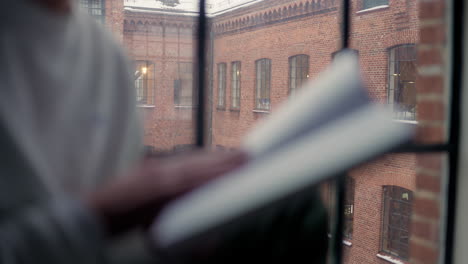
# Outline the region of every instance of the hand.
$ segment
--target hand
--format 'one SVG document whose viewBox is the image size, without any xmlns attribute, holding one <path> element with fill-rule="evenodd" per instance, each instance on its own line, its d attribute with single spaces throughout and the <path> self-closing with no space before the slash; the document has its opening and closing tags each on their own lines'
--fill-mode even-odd
<svg viewBox="0 0 468 264">
<path fill-rule="evenodd" d="M 246 154 L 239 152 L 220 152 L 194 151 L 172 157 L 159 159 L 147 159 L 128 176 L 118 179 L 113 183 L 87 198 L 87 202 L 92 211 L 97 215 L 107 229 L 108 233 L 112 236 L 120 234 L 136 226 L 144 226 L 150 224 L 154 218 L 166 203 L 208 181 L 241 166 L 247 159 Z"/>
</svg>

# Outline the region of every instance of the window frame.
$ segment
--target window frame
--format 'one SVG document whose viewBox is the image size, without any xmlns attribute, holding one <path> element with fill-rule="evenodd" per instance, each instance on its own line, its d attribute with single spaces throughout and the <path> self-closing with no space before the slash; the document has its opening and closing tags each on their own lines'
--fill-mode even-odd
<svg viewBox="0 0 468 264">
<path fill-rule="evenodd" d="M 255 89 L 254 94 L 255 94 L 254 101 L 254 110 L 259 111 L 270 111 L 271 107 L 271 79 L 272 63 L 271 59 L 266 58 L 262 58 L 255 61 L 255 81 L 254 85 Z M 262 107 L 262 104 L 259 104 L 259 100 L 265 100 L 266 107 Z M 266 69 L 262 71 L 260 67 L 258 67 L 263 65 Z M 260 68 L 260 81 L 258 76 L 259 70 Z M 260 82 L 260 87 L 258 86 Z"/>
<path fill-rule="evenodd" d="M 345 175 L 345 190 L 344 209 L 343 236 L 343 238 L 350 241 L 353 239 L 354 223 L 354 215 L 355 207 L 354 209 L 355 193 L 355 179 L 349 175 Z M 349 215 L 347 213 L 349 209 Z"/>
<path fill-rule="evenodd" d="M 232 61 L 231 64 L 231 105 L 230 109 L 233 110 L 238 110 L 240 109 L 241 95 L 241 75 L 242 71 L 241 66 L 241 61 Z M 234 65 L 236 65 L 237 73 L 237 75 L 234 69 Z M 235 96 L 234 97 L 235 91 L 237 91 L 237 95 Z M 234 90 L 234 89 L 236 85 L 237 90 Z M 235 79 L 234 76 L 238 76 Z"/>
<path fill-rule="evenodd" d="M 78 3 L 81 9 L 86 10 L 87 15 L 88 14 L 103 24 L 105 23 L 106 19 L 106 4 L 105 0 L 79 0 Z M 91 3 L 95 1 L 99 1 L 100 7 L 93 7 Z M 100 14 L 94 14 L 94 10 L 95 11 L 99 9 Z M 86 2 L 86 7 L 82 5 Z"/>
<path fill-rule="evenodd" d="M 380 238 L 380 253 L 393 257 L 406 261 L 410 259 L 410 248 L 411 226 L 411 218 L 413 209 L 414 197 L 414 193 L 413 191 L 400 186 L 394 185 L 382 185 L 382 214 Z M 404 203 L 409 204 L 410 208 L 409 211 L 409 215 L 406 216 L 407 220 L 407 230 L 402 229 L 400 224 L 399 228 L 408 233 L 408 242 L 406 246 L 406 252 L 398 252 L 398 250 L 392 249 L 387 248 L 386 244 L 390 240 L 389 237 L 391 236 L 388 230 L 390 226 L 390 217 L 395 214 L 390 211 L 394 208 L 389 204 L 395 201 L 399 203 Z M 408 192 L 408 202 L 406 202 L 401 199 L 397 199 L 396 198 L 389 196 L 399 192 Z M 406 253 L 406 256 L 402 255 Z M 404 244 L 399 242 L 397 243 Z M 391 194 L 389 195 L 389 191 Z M 390 199 L 389 201 L 386 199 Z"/>
<path fill-rule="evenodd" d="M 393 84 L 394 86 L 396 75 L 400 73 L 395 73 L 396 69 L 400 67 L 395 66 L 404 60 L 397 60 L 396 57 L 397 55 L 395 53 L 398 49 L 406 47 L 411 47 L 414 49 L 413 52 L 416 56 L 410 61 L 414 61 L 415 65 L 415 71 L 414 75 L 417 76 L 417 64 L 416 66 L 417 58 L 416 54 L 417 50 L 417 45 L 412 43 L 406 43 L 390 47 L 387 50 L 388 63 L 387 76 L 387 83 L 386 87 L 387 91 L 387 103 L 391 108 L 393 112 L 394 118 L 396 120 L 402 121 L 417 122 L 417 107 L 416 98 L 414 98 L 415 102 L 412 117 L 408 118 L 399 118 L 401 111 L 395 112 L 395 91 L 400 88 L 394 87 L 392 88 Z M 416 96 L 416 76 L 412 82 L 414 91 L 414 95 Z"/>
<path fill-rule="evenodd" d="M 176 77 L 174 81 L 174 104 L 176 108 L 192 108 L 197 106 L 196 102 L 197 94 L 194 88 L 194 74 L 193 69 L 194 63 L 191 61 L 178 61 L 177 64 L 177 70 Z M 188 102 L 190 101 L 190 104 L 185 102 L 181 101 L 183 97 L 189 97 L 187 96 L 182 96 L 184 89 L 184 83 L 190 83 L 191 94 L 190 96 L 191 100 L 185 100 Z M 181 70 L 181 68 L 185 68 L 186 65 L 190 65 L 190 70 L 186 71 Z M 190 78 L 184 78 L 188 76 Z"/>
<path fill-rule="evenodd" d="M 310 65 L 310 56 L 306 54 L 299 54 L 291 56 L 288 59 L 288 93 L 290 96 L 294 96 L 295 92 L 306 82 L 309 77 Z M 301 71 L 299 79 L 297 76 L 298 70 L 298 69 L 302 70 L 303 68 L 307 69 L 305 71 Z M 294 88 L 292 87 L 293 79 L 293 67 L 294 69 Z M 300 59 L 300 64 L 298 67 L 298 61 Z M 294 65 L 293 65 L 292 61 L 294 60 L 295 61 Z M 298 84 L 298 80 L 300 80 L 299 82 Z"/>
<path fill-rule="evenodd" d="M 218 76 L 217 82 L 218 88 L 217 109 L 224 110 L 226 106 L 226 99 L 227 73 L 227 64 L 223 62 L 217 64 Z M 222 75 L 221 74 L 221 70 L 222 68 L 223 70 Z M 221 80 L 221 75 L 223 78 Z M 222 90 L 222 94 L 221 96 L 221 92 Z"/>
<path fill-rule="evenodd" d="M 366 5 L 366 1 L 370 1 L 368 0 L 360 0 L 359 5 L 359 11 L 362 11 L 372 9 L 379 7 L 388 7 L 390 4 L 390 0 L 386 0 L 388 2 L 385 4 L 378 4 L 370 6 L 364 6 Z"/>
<path fill-rule="evenodd" d="M 135 76 L 134 83 L 137 106 L 154 106 L 155 104 L 156 89 L 155 88 L 156 81 L 155 80 L 155 73 L 156 75 L 155 68 L 156 68 L 155 63 L 149 60 L 134 60 Z M 143 86 L 139 92 L 140 89 L 136 83 L 138 79 L 136 77 L 138 71 L 137 70 L 140 66 L 138 65 L 142 65 L 142 69 L 146 67 L 146 73 L 143 72 L 141 76 L 146 76 L 142 81 Z M 147 77 L 151 75 L 153 76 L 151 79 Z M 140 92 L 142 92 L 142 96 L 139 95 Z M 139 100 L 140 96 L 142 100 Z"/>
</svg>

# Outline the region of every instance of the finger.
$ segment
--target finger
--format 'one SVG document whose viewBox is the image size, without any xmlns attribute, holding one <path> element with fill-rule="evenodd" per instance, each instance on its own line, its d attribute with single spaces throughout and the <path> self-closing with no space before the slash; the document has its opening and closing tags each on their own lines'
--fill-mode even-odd
<svg viewBox="0 0 468 264">
<path fill-rule="evenodd" d="M 209 153 L 190 160 L 181 167 L 182 178 L 184 178 L 187 180 L 192 180 L 196 182 L 203 182 L 207 180 L 218 176 L 234 169 L 246 163 L 248 159 L 246 154 L 242 152 L 222 153 Z"/>
</svg>

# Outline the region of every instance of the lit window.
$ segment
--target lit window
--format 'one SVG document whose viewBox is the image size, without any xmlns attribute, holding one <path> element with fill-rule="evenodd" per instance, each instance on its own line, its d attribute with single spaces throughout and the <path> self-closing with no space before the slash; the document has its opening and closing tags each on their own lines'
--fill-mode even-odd
<svg viewBox="0 0 468 264">
<path fill-rule="evenodd" d="M 389 52 L 389 76 L 388 103 L 393 107 L 394 117 L 401 120 L 416 120 L 416 88 L 415 84 L 416 80 L 416 50 L 415 45 L 409 44 L 411 45 L 403 45 L 392 48 Z"/>
<path fill-rule="evenodd" d="M 261 59 L 256 61 L 256 95 L 255 99 L 256 103 L 255 107 L 259 110 L 270 110 L 270 94 L 271 72 L 271 59 Z"/>
<path fill-rule="evenodd" d="M 309 78 L 309 55 L 297 55 L 289 58 L 289 91 L 290 95 L 294 95 L 297 89 L 301 87 L 304 82 Z"/>
<path fill-rule="evenodd" d="M 236 61 L 238 62 L 232 62 L 231 71 L 232 69 L 231 88 L 231 108 L 236 109 L 240 108 L 240 87 L 241 67 L 241 62 Z"/>
<path fill-rule="evenodd" d="M 389 4 L 389 0 L 362 0 L 362 10 L 371 8 L 379 6 L 388 6 Z"/>
<path fill-rule="evenodd" d="M 226 86 L 226 65 L 225 63 L 222 63 L 218 64 L 218 105 L 217 103 L 218 108 L 224 108 L 225 106 Z"/>
<path fill-rule="evenodd" d="M 154 79 L 155 71 L 154 63 L 147 61 L 136 61 L 135 64 L 134 78 L 136 93 L 136 99 L 138 104 L 143 105 L 154 105 L 154 87 L 155 83 Z"/>
<path fill-rule="evenodd" d="M 404 259 L 408 259 L 409 255 L 409 248 L 410 230 L 413 196 L 412 191 L 396 186 L 384 186 L 383 189 L 384 196 L 383 221 L 381 247 L 382 252 Z"/>
<path fill-rule="evenodd" d="M 174 101 L 175 105 L 180 106 L 192 106 L 194 98 L 193 89 L 193 66 L 192 62 L 182 62 L 178 64 L 178 74 L 179 78 L 174 81 Z"/>
<path fill-rule="evenodd" d="M 80 0 L 79 3 L 81 8 L 85 10 L 89 14 L 95 18 L 99 21 L 103 23 L 104 22 L 104 18 L 105 12 L 104 13 L 105 8 L 104 4 L 104 0 Z"/>
</svg>

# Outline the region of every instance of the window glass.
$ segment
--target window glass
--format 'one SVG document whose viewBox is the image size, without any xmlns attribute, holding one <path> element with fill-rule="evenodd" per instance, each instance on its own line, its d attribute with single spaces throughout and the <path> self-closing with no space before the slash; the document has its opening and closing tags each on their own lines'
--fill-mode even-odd
<svg viewBox="0 0 468 264">
<path fill-rule="evenodd" d="M 190 62 L 178 62 L 177 76 L 178 78 L 174 80 L 174 102 L 176 106 L 192 106 L 196 97 L 194 97 L 193 82 L 193 64 Z"/>
<path fill-rule="evenodd" d="M 407 44 L 389 48 L 389 73 L 388 96 L 388 102 L 393 109 L 395 119 L 402 120 L 416 120 L 416 72 L 416 48 L 414 44 Z"/>
<path fill-rule="evenodd" d="M 138 109 L 144 128 L 144 145 L 153 153 L 169 153 L 189 150 L 194 147 L 194 117 L 197 107 L 193 102 L 196 98 L 197 93 L 194 89 L 193 64 L 197 64 L 194 54 L 194 33 L 197 27 L 196 21 L 197 1 L 162 1 L 128 0 L 119 1 L 107 0 L 103 14 L 105 15 L 106 27 L 113 32 L 115 37 L 124 47 L 135 66 L 133 73 L 135 77 L 135 92 Z M 216 79 L 218 67 L 216 63 L 212 67 L 213 80 Z M 96 6 L 96 1 L 80 1 L 87 6 Z M 218 82 L 212 84 L 213 94 L 217 96 Z M 218 102 L 217 97 L 213 102 L 212 108 L 216 109 Z"/>
<path fill-rule="evenodd" d="M 207 121 L 209 145 L 230 149 L 240 147 L 245 135 L 262 119 L 273 113 L 279 105 L 304 84 L 307 78 L 315 78 L 331 61 L 336 52 L 341 49 L 341 1 L 330 0 L 312 1 L 288 1 L 264 0 L 251 2 L 240 0 L 225 1 L 209 0 L 207 4 L 209 23 L 206 77 Z M 446 37 L 447 1 L 434 0 L 438 8 L 426 9 L 427 1 L 352 0 L 350 12 L 351 25 L 350 48 L 357 52 L 364 82 L 372 100 L 393 108 L 395 122 L 406 123 L 416 129 L 414 142 L 420 144 L 445 143 L 449 129 L 450 92 L 446 85 L 449 81 L 446 64 L 450 61 Z M 104 10 L 105 20 L 123 24 L 122 28 L 109 26 L 126 47 L 132 60 L 154 62 L 154 109 L 140 106 L 145 126 L 145 144 L 159 150 L 189 149 L 193 144 L 193 115 L 196 108 L 193 101 L 197 94 L 193 90 L 193 65 L 197 65 L 193 52 L 198 2 L 189 0 L 167 1 L 123 0 L 123 6 Z M 433 230 L 442 230 L 443 194 L 447 165 L 446 154 L 421 154 L 410 153 L 387 155 L 349 172 L 346 183 L 344 219 L 344 263 L 383 263 L 388 261 L 410 263 L 415 256 L 410 248 L 397 249 L 395 241 L 406 243 L 406 231 L 398 233 L 388 231 L 395 221 L 401 223 L 403 218 L 388 218 L 396 211 L 385 205 L 392 196 L 384 194 L 384 189 L 394 186 L 409 190 L 414 204 L 412 225 L 430 226 L 426 233 L 434 234 Z M 440 254 L 443 244 L 438 232 L 430 239 L 420 236 L 410 228 L 407 234 L 415 239 L 417 246 L 436 249 L 434 254 Z M 137 102 L 149 94 L 147 86 L 136 82 Z M 421 211 L 417 205 L 428 200 L 433 206 L 429 210 Z M 336 195 L 330 186 L 325 204 Z M 221 104 L 229 111 L 215 111 Z M 302 89 L 314 89 L 303 85 Z M 441 10 L 432 13 L 427 10 Z M 424 197 L 430 191 L 431 197 Z"/>
<path fill-rule="evenodd" d="M 344 211 L 344 218 L 343 237 L 346 239 L 351 240 L 353 236 L 354 203 L 355 181 L 352 176 L 346 176 L 345 181 L 345 188 Z"/>
<path fill-rule="evenodd" d="M 256 62 L 256 95 L 255 99 L 256 103 L 256 109 L 261 110 L 270 110 L 270 98 L 271 64 L 271 59 L 262 59 L 257 61 Z"/>
<path fill-rule="evenodd" d="M 154 87 L 155 83 L 154 76 L 155 72 L 155 68 L 154 64 L 148 61 L 137 61 L 133 64 L 135 65 L 134 75 L 134 79 L 136 91 L 136 99 L 138 104 L 145 105 L 154 105 L 154 98 L 155 94 Z"/>
<path fill-rule="evenodd" d="M 409 257 L 409 243 L 411 232 L 410 228 L 413 203 L 413 192 L 404 188 L 396 186 L 383 186 L 383 201 L 383 221 L 381 237 L 381 248 L 382 252 L 407 260 Z"/>
<path fill-rule="evenodd" d="M 104 0 L 79 0 L 79 4 L 81 8 L 87 12 L 93 17 L 97 20 L 103 23 L 105 19 L 104 12 L 105 14 Z"/>
<path fill-rule="evenodd" d="M 297 56 L 290 57 L 289 60 L 289 91 L 291 95 L 295 94 L 296 89 L 300 88 L 303 84 L 309 77 L 309 56 L 307 55 L 295 55 Z"/>
<path fill-rule="evenodd" d="M 231 67 L 232 72 L 231 77 L 232 82 L 231 83 L 231 97 L 232 99 L 231 104 L 231 108 L 234 109 L 238 109 L 240 106 L 240 92 L 241 68 L 241 62 L 232 62 Z"/>
<path fill-rule="evenodd" d="M 225 107 L 226 93 L 226 63 L 219 63 L 218 66 L 218 105 L 217 103 L 218 108 L 223 108 Z"/>
<path fill-rule="evenodd" d="M 375 7 L 383 6 L 387 6 L 389 4 L 389 0 L 362 0 L 362 9 L 367 9 Z"/>
</svg>

